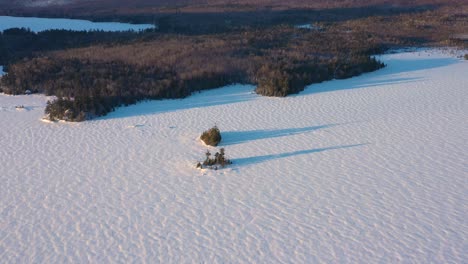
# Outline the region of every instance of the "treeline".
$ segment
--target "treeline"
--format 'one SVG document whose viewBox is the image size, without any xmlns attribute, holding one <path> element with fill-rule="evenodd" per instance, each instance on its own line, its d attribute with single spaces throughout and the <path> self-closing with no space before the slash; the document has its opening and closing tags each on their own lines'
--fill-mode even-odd
<svg viewBox="0 0 468 264">
<path fill-rule="evenodd" d="M 56 95 L 58 99 L 48 104 L 46 112 L 52 120 L 81 121 L 106 114 L 119 106 L 133 104 L 140 100 L 147 99 L 182 98 L 187 96 L 195 90 L 215 88 L 237 81 L 236 79 L 231 79 L 226 75 L 205 72 L 200 75 L 183 78 L 175 72 L 167 72 L 154 67 L 141 67 L 122 63 L 117 61 L 109 62 L 95 62 L 75 59 L 37 58 L 27 61 L 12 65 L 8 73 L 1 80 L 3 92 L 10 94 L 23 94 L 25 90 L 30 90 L 34 93 L 44 93 L 48 95 Z"/>
<path fill-rule="evenodd" d="M 363 73 L 374 71 L 386 66 L 368 55 L 356 54 L 342 54 L 339 56 L 325 60 L 305 61 L 301 63 L 287 63 L 271 65 L 263 65 L 257 73 L 257 79 L 258 81 L 256 91 L 259 94 L 267 96 L 285 97 L 285 96 L 303 91 L 307 85 L 333 79 L 341 79 L 348 78 L 359 75 Z"/>
<path fill-rule="evenodd" d="M 364 34 L 340 34 L 332 30 L 320 32 L 296 29 L 292 27 L 282 26 L 264 30 L 257 29 L 236 33 L 194 36 L 167 35 L 151 40 L 140 40 L 120 45 L 101 45 L 84 48 L 53 52 L 42 57 L 21 61 L 11 65 L 6 75 L 2 78 L 0 88 L 5 93 L 20 94 L 27 90 L 58 96 L 59 99 L 49 104 L 46 110 L 51 119 L 63 119 L 73 121 L 80 121 L 94 117 L 104 115 L 118 106 L 131 104 L 144 99 L 180 98 L 185 97 L 196 91 L 218 87 L 233 83 L 250 83 L 257 84 L 257 93 L 268 96 L 284 96 L 301 91 L 306 85 L 336 78 L 346 78 L 383 67 L 383 65 L 370 57 L 370 54 L 381 52 L 383 47 L 374 42 L 372 37 Z"/>
<path fill-rule="evenodd" d="M 112 14 L 121 16 L 124 15 L 152 15 L 162 13 L 189 12 L 195 13 L 196 12 L 215 13 L 268 10 L 292 10 L 304 9 L 315 10 L 319 9 L 324 10 L 342 8 L 355 8 L 378 7 L 384 8 L 399 7 L 407 7 L 435 5 L 446 5 L 467 2 L 463 0 L 414 0 L 410 1 L 404 0 L 370 0 L 366 1 L 358 0 L 329 0 L 315 1 L 293 0 L 192 0 L 135 0 L 131 1 L 125 0 L 76 0 L 58 5 L 44 5 L 26 6 L 20 2 L 26 1 L 6 1 L 0 2 L 0 15 L 20 15 L 56 17 L 72 16 L 83 16 Z"/>
<path fill-rule="evenodd" d="M 280 1 L 276 0 L 256 1 L 249 0 L 237 1 L 199 1 L 183 1 L 179 3 L 175 1 L 157 1 L 141 0 L 139 5 L 132 1 L 123 1 L 119 2 L 114 1 L 88 1 L 78 4 L 76 0 L 68 5 L 6 9 L 0 10 L 0 14 L 4 14 L 20 16 L 29 16 L 71 18 L 76 18 L 94 21 L 109 21 L 133 23 L 152 24 L 158 25 L 160 32 L 186 34 L 210 34 L 241 30 L 246 27 L 258 28 L 276 26 L 282 24 L 294 25 L 315 22 L 337 22 L 375 16 L 396 16 L 402 14 L 411 14 L 435 9 L 449 0 L 422 0 L 412 1 L 398 0 L 398 3 L 389 4 L 384 0 L 373 0 L 369 1 L 353 0 L 312 1 L 294 0 Z M 450 0 L 450 2 L 460 2 L 463 0 Z"/>
<path fill-rule="evenodd" d="M 354 76 L 381 68 L 383 64 L 366 55 L 350 55 L 346 57 L 300 63 L 278 64 L 280 65 L 267 64 L 262 66 L 250 77 L 247 72 L 202 72 L 190 75 L 181 75 L 176 72 L 164 71 L 155 67 L 145 67 L 130 65 L 115 61 L 111 62 L 100 62 L 82 61 L 75 59 L 40 58 L 16 64 L 11 67 L 9 73 L 2 78 L 0 89 L 7 94 L 22 94 L 27 90 L 37 93 L 43 93 L 56 96 L 60 98 L 47 106 L 46 113 L 53 119 L 76 121 L 81 121 L 106 114 L 121 105 L 129 105 L 145 99 L 157 99 L 180 98 L 188 96 L 195 91 L 220 87 L 231 83 L 248 82 L 257 84 L 256 92 L 261 95 L 282 97 L 302 91 L 306 85 L 336 78 L 340 79 Z"/>
<path fill-rule="evenodd" d="M 159 31 L 165 33 L 200 34 L 214 34 L 242 30 L 247 27 L 252 28 L 265 28 L 284 24 L 291 25 L 296 25 L 311 22 L 336 22 L 362 18 L 379 15 L 384 16 L 397 15 L 405 13 L 409 14 L 419 12 L 422 10 L 429 10 L 435 8 L 432 6 L 417 7 L 391 6 L 376 6 L 318 9 L 312 9 L 308 8 L 304 9 L 252 9 L 252 5 L 242 5 L 232 6 L 232 4 L 230 9 L 221 11 L 218 7 L 213 10 L 207 9 L 199 9 L 195 10 L 188 8 L 175 8 L 169 11 L 152 14 L 135 14 L 117 15 L 113 14 L 105 15 L 101 14 L 92 16 L 87 16 L 84 18 L 96 21 L 109 21 L 120 20 L 133 23 L 153 23 L 158 25 Z"/>
<path fill-rule="evenodd" d="M 99 44 L 108 44 L 116 45 L 126 43 L 132 40 L 144 37 L 148 38 L 156 34 L 149 30 L 146 32 L 135 32 L 131 31 L 121 32 L 87 31 L 55 30 L 48 30 L 37 33 L 25 28 L 12 28 L 0 32 L 0 65 L 7 65 L 20 59 L 33 57 L 40 52 L 65 49 L 81 47 Z"/>
</svg>

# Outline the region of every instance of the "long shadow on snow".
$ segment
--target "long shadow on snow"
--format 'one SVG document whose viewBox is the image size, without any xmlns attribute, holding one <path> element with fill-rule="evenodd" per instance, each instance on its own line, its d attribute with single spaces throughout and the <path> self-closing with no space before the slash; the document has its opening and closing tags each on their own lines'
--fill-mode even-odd
<svg viewBox="0 0 468 264">
<path fill-rule="evenodd" d="M 147 115 L 171 112 L 199 108 L 246 102 L 260 97 L 252 92 L 256 88 L 251 85 L 232 85 L 218 89 L 206 90 L 200 93 L 195 92 L 187 98 L 181 99 L 150 100 L 137 103 L 138 104 L 125 107 L 120 107 L 106 116 L 96 119 L 97 120 L 119 118 L 123 118 L 135 116 Z"/>
<path fill-rule="evenodd" d="M 459 61 L 455 58 L 413 59 L 403 59 L 395 58 L 385 60 L 387 67 L 377 71 L 365 74 L 361 76 L 347 79 L 329 81 L 318 84 L 314 84 L 307 86 L 303 92 L 291 97 L 326 92 L 363 88 L 378 87 L 384 85 L 415 82 L 422 79 L 419 77 L 402 77 L 397 75 L 401 73 L 425 70 L 451 65 Z M 184 99 L 147 101 L 138 103 L 128 107 L 120 107 L 115 111 L 108 114 L 107 116 L 96 119 L 97 120 L 132 117 L 133 116 L 147 115 L 214 106 L 239 103 L 257 99 L 259 97 L 251 92 L 255 89 L 253 85 L 232 85 L 221 89 L 215 89 L 203 91 L 200 95 L 196 93 Z"/>
<path fill-rule="evenodd" d="M 303 150 L 291 152 L 277 154 L 273 154 L 260 156 L 248 157 L 246 158 L 234 159 L 233 162 L 236 166 L 241 166 L 257 164 L 272 160 L 285 158 L 294 156 L 310 154 L 328 151 L 333 150 L 344 149 L 362 146 L 368 145 L 368 143 L 363 144 L 359 144 L 339 146 L 322 148 Z"/>
<path fill-rule="evenodd" d="M 307 86 L 305 90 L 296 96 L 342 90 L 348 90 L 362 88 L 368 88 L 389 85 L 416 82 L 423 79 L 420 77 L 402 77 L 398 74 L 432 69 L 447 66 L 458 62 L 459 60 L 454 58 L 414 59 L 406 59 L 394 58 L 394 59 L 385 59 L 386 67 L 377 71 L 365 74 L 354 78 L 328 81 L 318 84 L 312 84 Z"/>
<path fill-rule="evenodd" d="M 313 126 L 309 127 L 295 128 L 291 128 L 275 130 L 262 130 L 240 131 L 228 131 L 222 133 L 222 145 L 225 146 L 233 145 L 262 139 L 275 138 L 294 135 L 310 132 L 321 129 L 332 127 L 338 124 L 330 124 L 332 125 Z"/>
</svg>

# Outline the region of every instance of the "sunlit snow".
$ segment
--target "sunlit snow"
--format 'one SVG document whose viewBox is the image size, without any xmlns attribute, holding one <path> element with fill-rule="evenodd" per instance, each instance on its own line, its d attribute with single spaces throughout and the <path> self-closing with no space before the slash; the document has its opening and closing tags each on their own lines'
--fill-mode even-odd
<svg viewBox="0 0 468 264">
<path fill-rule="evenodd" d="M 182 100 L 150 101 L 119 109 L 105 117 L 81 123 L 41 123 L 47 97 L 41 95 L 13 96 L 0 95 L 0 241 L 2 261 L 6 263 L 43 262 L 142 263 L 390 263 L 464 263 L 468 257 L 466 248 L 468 132 L 467 76 L 468 63 L 444 51 L 428 50 L 384 55 L 380 57 L 389 67 L 348 80 L 336 80 L 312 85 L 300 94 L 282 98 L 262 97 L 252 93 L 254 86 L 235 85 L 199 93 Z M 226 148 L 226 154 L 235 164 L 223 170 L 197 170 L 194 165 L 203 158 L 207 148 L 198 138 L 201 132 L 215 124 L 219 126 L 223 137 L 220 147 Z M 25 106 L 20 112 L 16 105 Z"/>
</svg>

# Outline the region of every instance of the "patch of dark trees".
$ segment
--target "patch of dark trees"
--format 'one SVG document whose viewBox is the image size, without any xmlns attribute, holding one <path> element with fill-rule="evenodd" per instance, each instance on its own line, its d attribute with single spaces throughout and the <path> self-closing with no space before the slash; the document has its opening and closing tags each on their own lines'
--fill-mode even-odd
<svg viewBox="0 0 468 264">
<path fill-rule="evenodd" d="M 294 65 L 295 64 L 266 65 L 262 66 L 257 74 L 257 84 L 256 93 L 267 96 L 283 97 L 303 91 L 306 86 L 310 84 L 317 83 L 333 79 L 344 79 L 359 75 L 363 73 L 374 71 L 386 66 L 369 55 L 360 55 L 356 54 L 350 55 L 343 54 L 341 57 L 333 58 L 326 61 L 312 61 Z"/>
<path fill-rule="evenodd" d="M 113 45 L 117 45 L 129 42 L 136 39 L 143 38 L 149 39 L 157 34 L 150 30 L 139 32 L 130 31 L 120 32 L 89 31 L 53 30 L 42 31 L 37 33 L 25 28 L 12 28 L 0 32 L 0 65 L 5 65 L 5 70 L 7 70 L 9 64 L 21 59 L 34 57 L 41 52 L 81 47 L 99 44 Z"/>
<path fill-rule="evenodd" d="M 154 99 L 182 98 L 188 96 L 194 91 L 219 87 L 237 81 L 224 75 L 207 73 L 188 79 L 179 78 L 176 73 L 161 71 L 154 67 L 139 67 L 116 61 L 110 62 L 100 62 L 82 61 L 75 59 L 37 58 L 29 61 L 13 64 L 8 73 L 1 80 L 0 91 L 14 95 L 23 94 L 27 90 L 36 93 L 43 93 L 47 95 L 54 95 L 59 98 L 48 104 L 46 111 L 51 120 L 81 121 L 95 117 L 105 115 L 119 106 L 127 106 L 141 100 Z"/>
<path fill-rule="evenodd" d="M 220 151 L 215 153 L 213 159 L 211 153 L 208 149 L 205 154 L 206 158 L 203 162 L 203 163 L 198 162 L 196 165 L 196 168 L 201 169 L 207 168 L 208 169 L 218 170 L 218 168 L 223 168 L 233 163 L 233 162 L 225 157 L 225 150 L 226 149 L 222 148 L 219 150 Z"/>
</svg>

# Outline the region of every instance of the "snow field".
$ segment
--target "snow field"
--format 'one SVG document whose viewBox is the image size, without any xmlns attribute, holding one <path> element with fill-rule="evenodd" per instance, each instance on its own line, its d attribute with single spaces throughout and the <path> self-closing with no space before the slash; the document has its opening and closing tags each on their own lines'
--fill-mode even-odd
<svg viewBox="0 0 468 264">
<path fill-rule="evenodd" d="M 462 263 L 467 259 L 467 137 L 468 133 L 467 112 L 468 63 L 442 51 L 424 50 L 381 56 L 388 68 L 346 80 L 338 80 L 312 85 L 300 94 L 284 98 L 257 97 L 250 85 L 234 85 L 197 94 L 182 100 L 151 101 L 120 109 L 103 118 L 82 123 L 45 123 L 40 121 L 47 100 L 45 96 L 0 96 L 0 237 L 0 262 L 112 262 L 183 263 L 198 262 L 221 263 L 231 262 L 252 263 L 373 263 L 377 262 Z M 216 171 L 195 169 L 196 160 L 201 161 L 207 148 L 197 137 L 216 123 L 221 130 L 227 157 L 235 163 L 226 169 Z M 15 105 L 24 105 L 26 110 L 18 111 Z"/>
</svg>

